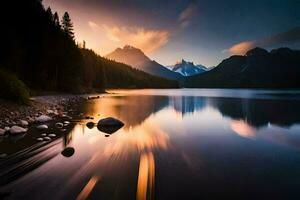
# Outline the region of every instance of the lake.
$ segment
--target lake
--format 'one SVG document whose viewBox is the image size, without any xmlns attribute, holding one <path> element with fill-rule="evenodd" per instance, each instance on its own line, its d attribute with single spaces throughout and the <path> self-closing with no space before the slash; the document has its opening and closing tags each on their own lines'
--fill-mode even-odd
<svg viewBox="0 0 300 200">
<path fill-rule="evenodd" d="M 22 160 L 11 168 L 7 182 L 2 182 L 0 198 L 11 199 L 125 199 L 213 199 L 217 198 L 264 199 L 300 199 L 300 91 L 208 89 L 175 89 L 173 90 L 113 90 L 99 99 L 91 100 L 79 106 L 84 115 L 95 117 L 93 120 L 78 120 L 73 122 L 71 127 L 64 136 L 40 148 L 25 150 L 15 157 L 22 155 Z M 89 129 L 85 124 L 90 121 L 96 122 L 104 117 L 114 117 L 121 120 L 125 124 L 122 128 L 111 134 L 100 132 L 97 127 Z M 70 148 L 70 152 L 60 153 L 66 148 Z"/>
</svg>

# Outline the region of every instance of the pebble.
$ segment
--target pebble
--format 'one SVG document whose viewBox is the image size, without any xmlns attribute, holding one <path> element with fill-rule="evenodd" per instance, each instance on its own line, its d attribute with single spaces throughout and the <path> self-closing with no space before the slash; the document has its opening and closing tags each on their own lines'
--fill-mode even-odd
<svg viewBox="0 0 300 200">
<path fill-rule="evenodd" d="M 48 129 L 48 126 L 46 125 L 38 125 L 36 128 L 41 130 L 46 129 Z"/>
<path fill-rule="evenodd" d="M 69 121 L 64 121 L 64 126 L 67 126 L 71 123 Z"/>
<path fill-rule="evenodd" d="M 55 124 L 55 127 L 61 129 L 59 128 L 63 128 L 64 124 L 59 122 Z"/>
<path fill-rule="evenodd" d="M 52 119 L 52 118 L 46 115 L 40 115 L 40 116 L 36 118 L 36 121 L 41 123 L 45 122 L 53 120 Z"/>
<path fill-rule="evenodd" d="M 53 138 L 57 136 L 54 134 L 49 134 L 48 137 Z"/>
<path fill-rule="evenodd" d="M 10 131 L 10 127 L 5 127 L 4 130 L 6 131 Z"/>
<path fill-rule="evenodd" d="M 37 141 L 43 141 L 43 138 L 37 138 Z"/>
<path fill-rule="evenodd" d="M 48 135 L 44 133 L 40 135 L 42 136 L 43 137 L 47 136 Z"/>
<path fill-rule="evenodd" d="M 50 137 L 44 137 L 43 140 L 48 141 L 52 140 L 51 139 Z"/>
<path fill-rule="evenodd" d="M 19 124 L 22 126 L 28 126 L 29 123 L 28 122 L 24 120 L 20 120 Z"/>
</svg>

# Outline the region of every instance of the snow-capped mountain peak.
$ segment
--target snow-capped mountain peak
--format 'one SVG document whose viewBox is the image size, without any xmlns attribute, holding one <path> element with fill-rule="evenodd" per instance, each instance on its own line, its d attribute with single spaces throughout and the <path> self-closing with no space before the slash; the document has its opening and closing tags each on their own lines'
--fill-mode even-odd
<svg viewBox="0 0 300 200">
<path fill-rule="evenodd" d="M 205 72 L 208 70 L 205 66 L 201 65 L 196 65 L 192 62 L 185 61 L 183 58 L 182 60 L 178 62 L 173 66 L 170 66 L 167 68 L 175 72 L 182 74 L 184 76 L 189 76 Z"/>
</svg>

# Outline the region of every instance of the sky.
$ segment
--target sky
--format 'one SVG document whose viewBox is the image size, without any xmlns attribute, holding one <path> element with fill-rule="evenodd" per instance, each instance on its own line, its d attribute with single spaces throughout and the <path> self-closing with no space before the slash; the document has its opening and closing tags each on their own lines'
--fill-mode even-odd
<svg viewBox="0 0 300 200">
<path fill-rule="evenodd" d="M 242 55 L 251 48 L 258 46 L 268 49 L 283 47 L 288 47 L 300 50 L 300 0 L 254 0 L 248 1 L 236 0 L 115 0 L 42 0 L 45 7 L 50 6 L 53 12 L 57 11 L 61 17 L 67 10 L 74 24 L 75 35 L 78 42 L 86 41 L 86 47 L 92 49 L 103 57 L 115 49 L 126 45 L 130 45 L 141 49 L 152 59 L 164 65 L 172 65 L 182 59 L 192 61 L 197 64 L 202 64 L 208 67 L 217 66 L 223 59 L 235 54 Z"/>
</svg>

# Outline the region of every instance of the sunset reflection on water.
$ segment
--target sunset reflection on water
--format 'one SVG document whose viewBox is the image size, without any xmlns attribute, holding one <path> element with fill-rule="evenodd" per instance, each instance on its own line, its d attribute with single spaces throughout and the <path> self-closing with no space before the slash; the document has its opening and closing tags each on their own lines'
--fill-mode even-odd
<svg viewBox="0 0 300 200">
<path fill-rule="evenodd" d="M 209 97 L 197 96 L 201 90 L 193 96 L 186 96 L 184 90 L 177 94 L 171 95 L 172 91 L 168 91 L 166 96 L 163 91 L 150 90 L 146 92 L 142 91 L 110 95 L 86 102 L 82 105 L 81 109 L 85 116 L 93 117 L 94 119 L 76 121 L 71 131 L 66 133 L 61 139 L 39 152 L 27 162 L 34 163 L 44 162 L 28 173 L 18 175 L 16 180 L 4 186 L 0 192 L 14 191 L 8 199 L 47 199 L 51 193 L 51 199 L 135 199 L 139 200 L 160 199 L 201 199 L 205 197 L 237 197 L 242 199 L 251 186 L 255 198 L 267 191 L 268 196 L 274 196 L 287 197 L 283 194 L 295 194 L 293 185 L 300 184 L 300 177 L 297 173 L 300 166 L 300 121 L 299 117 L 300 101 L 285 99 L 275 99 L 271 97 L 251 96 L 248 91 L 243 91 L 247 96 L 225 98 L 209 90 Z M 86 123 L 92 121 L 96 123 L 101 119 L 107 117 L 114 117 L 124 122 L 125 126 L 111 134 L 101 132 L 95 127 L 91 129 L 87 127 Z M 68 147 L 75 150 L 67 157 L 59 153 Z M 266 185 L 272 187 L 272 193 L 265 189 Z M 276 180 L 285 186 L 277 185 Z M 192 91 L 188 90 L 187 94 L 191 95 Z M 237 189 L 244 193 L 236 193 Z M 291 172 L 295 178 L 291 179 Z M 226 95 L 232 95 L 232 91 Z M 19 169 L 24 166 L 20 164 Z"/>
</svg>

